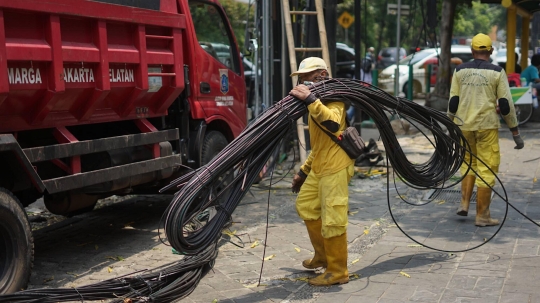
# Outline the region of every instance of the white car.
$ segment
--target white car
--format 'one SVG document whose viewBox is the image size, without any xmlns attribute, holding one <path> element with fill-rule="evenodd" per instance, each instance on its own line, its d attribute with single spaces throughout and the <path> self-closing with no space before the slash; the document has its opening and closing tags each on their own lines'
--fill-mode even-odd
<svg viewBox="0 0 540 303">
<path fill-rule="evenodd" d="M 424 65 L 427 61 L 438 57 L 440 53 L 440 48 L 431 48 L 422 50 L 410 55 L 399 61 L 399 89 L 398 93 L 404 92 L 406 96 L 409 79 L 409 66 L 413 66 L 413 96 L 426 91 L 425 78 L 426 71 Z M 392 94 L 394 93 L 394 87 L 395 71 L 398 66 L 394 64 L 383 70 L 379 76 L 378 85 L 382 90 Z M 451 45 L 451 57 L 459 57 L 463 62 L 467 62 L 473 59 L 470 46 L 460 45 Z"/>
<path fill-rule="evenodd" d="M 499 63 L 504 67 L 506 63 L 507 59 L 507 49 L 505 48 L 503 49 L 499 49 L 496 55 L 497 62 Z M 517 64 L 521 64 L 521 51 L 520 47 L 517 47 L 515 48 L 515 52 L 518 56 Z M 531 64 L 530 62 L 530 58 L 528 58 L 527 62 L 528 60 L 527 66 L 521 66 L 522 70 L 523 70 Z"/>
</svg>

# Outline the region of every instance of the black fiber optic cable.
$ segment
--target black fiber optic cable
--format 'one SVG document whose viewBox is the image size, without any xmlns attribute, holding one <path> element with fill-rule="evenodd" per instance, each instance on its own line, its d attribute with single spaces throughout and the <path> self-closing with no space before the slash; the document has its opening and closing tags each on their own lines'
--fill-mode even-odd
<svg viewBox="0 0 540 303">
<path fill-rule="evenodd" d="M 291 96 L 287 96 L 266 111 L 252 123 L 208 164 L 170 183 L 163 191 L 179 187 L 162 220 L 167 238 L 172 247 L 184 254 L 196 254 L 220 237 L 221 231 L 262 168 L 285 135 L 291 131 L 295 120 L 303 116 L 307 111 L 305 104 Z M 396 174 L 409 186 L 420 189 L 445 188 L 453 186 L 461 180 L 447 185 L 448 179 L 456 173 L 463 161 L 467 148 L 459 144 L 466 141 L 459 128 L 445 114 L 430 108 L 424 107 L 406 99 L 392 96 L 373 86 L 362 81 L 346 79 L 330 79 L 310 85 L 311 92 L 324 102 L 337 101 L 345 102 L 360 109 L 373 119 L 380 132 L 387 156 Z M 397 115 L 401 118 L 424 126 L 432 133 L 435 151 L 429 160 L 424 163 L 415 164 L 410 162 L 403 151 L 392 129 L 387 114 Z M 198 213 L 209 208 L 215 208 L 217 214 L 205 225 L 197 229 L 185 228 Z M 229 180 L 223 180 L 227 173 Z"/>
</svg>

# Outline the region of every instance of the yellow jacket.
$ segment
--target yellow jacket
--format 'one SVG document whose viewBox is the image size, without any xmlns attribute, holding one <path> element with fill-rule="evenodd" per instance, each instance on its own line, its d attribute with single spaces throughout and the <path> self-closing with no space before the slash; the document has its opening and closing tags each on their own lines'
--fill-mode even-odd
<svg viewBox="0 0 540 303">
<path fill-rule="evenodd" d="M 354 160 L 349 157 L 343 149 L 339 146 L 325 133 L 316 125 L 313 124 L 313 119 L 322 127 L 337 136 L 347 127 L 345 105 L 343 102 L 326 102 L 324 105 L 319 99 L 307 106 L 310 116 L 308 123 L 310 135 L 311 152 L 305 162 L 300 168 L 306 175 L 312 172 L 319 177 L 330 175 L 335 173 L 353 164 Z"/>
<path fill-rule="evenodd" d="M 459 105 L 453 120 L 463 131 L 473 131 L 491 129 L 496 129 L 500 128 L 499 115 L 496 110 L 499 99 L 504 98 L 508 100 L 510 107 L 510 112 L 503 118 L 509 128 L 515 128 L 518 124 L 506 73 L 501 67 L 491 64 L 486 61 L 477 59 L 460 65 L 455 69 L 450 90 L 450 99 L 455 96 L 459 96 Z"/>
</svg>

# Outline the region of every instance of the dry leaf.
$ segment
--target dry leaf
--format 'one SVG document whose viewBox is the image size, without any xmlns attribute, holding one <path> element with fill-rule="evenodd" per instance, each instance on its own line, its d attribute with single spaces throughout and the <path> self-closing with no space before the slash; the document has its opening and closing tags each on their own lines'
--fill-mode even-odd
<svg viewBox="0 0 540 303">
<path fill-rule="evenodd" d="M 441 201 L 437 203 L 440 205 L 441 205 L 445 203 L 445 200 L 441 200 Z"/>
<path fill-rule="evenodd" d="M 410 275 L 402 271 L 400 271 L 400 273 L 401 275 L 406 277 L 409 278 L 410 278 Z"/>
<path fill-rule="evenodd" d="M 360 259 L 356 259 L 352 261 L 351 264 L 354 264 L 358 262 L 359 260 Z"/>
<path fill-rule="evenodd" d="M 357 274 L 350 274 L 349 277 L 351 279 L 358 279 L 361 277 Z"/>
<path fill-rule="evenodd" d="M 257 239 L 251 246 L 251 248 L 253 248 L 259 245 L 259 241 Z"/>
<path fill-rule="evenodd" d="M 364 234 L 367 235 L 369 234 L 369 230 L 367 228 L 365 231 L 364 229 Z"/>
<path fill-rule="evenodd" d="M 215 299 L 211 302 L 213 303 L 217 303 L 218 301 L 218 299 Z"/>
<path fill-rule="evenodd" d="M 228 231 L 227 229 L 227 231 L 223 231 L 223 235 L 224 234 L 231 236 L 234 236 L 236 234 L 236 230 L 232 231 Z"/>
<path fill-rule="evenodd" d="M 348 215 L 354 215 L 355 214 L 359 212 L 357 211 L 348 211 Z"/>
<path fill-rule="evenodd" d="M 270 260 L 275 257 L 275 254 L 273 254 L 269 256 L 263 259 L 266 260 L 264 261 Z"/>
<path fill-rule="evenodd" d="M 108 271 L 110 274 L 113 270 L 111 267 L 108 267 Z"/>
<path fill-rule="evenodd" d="M 423 247 L 423 245 L 415 244 L 411 244 L 406 246 L 410 247 Z"/>
<path fill-rule="evenodd" d="M 535 177 L 533 180 L 533 182 L 537 182 L 537 178 Z"/>
<path fill-rule="evenodd" d="M 299 277 L 301 278 L 296 278 L 293 280 L 300 281 L 308 282 L 309 278 L 307 277 Z"/>
<path fill-rule="evenodd" d="M 299 249 L 300 248 L 295 247 L 295 250 L 298 252 L 302 251 Z"/>
<path fill-rule="evenodd" d="M 258 283 L 254 283 L 254 284 L 245 285 L 246 288 L 252 288 L 257 287 Z"/>
</svg>

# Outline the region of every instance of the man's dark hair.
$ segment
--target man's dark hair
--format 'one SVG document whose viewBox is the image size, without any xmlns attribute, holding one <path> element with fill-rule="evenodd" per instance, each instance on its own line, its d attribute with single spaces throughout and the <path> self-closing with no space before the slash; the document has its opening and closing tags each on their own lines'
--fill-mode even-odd
<svg viewBox="0 0 540 303">
<path fill-rule="evenodd" d="M 531 63 L 533 66 L 537 66 L 540 65 L 540 54 L 537 54 L 533 55 L 531 59 Z"/>
</svg>

